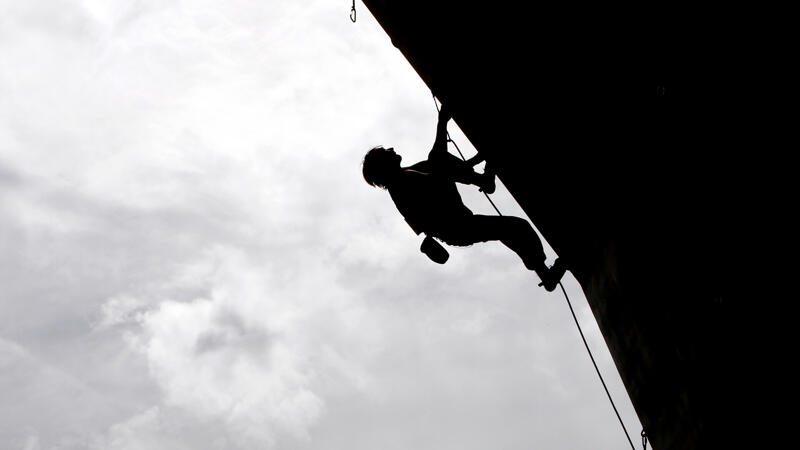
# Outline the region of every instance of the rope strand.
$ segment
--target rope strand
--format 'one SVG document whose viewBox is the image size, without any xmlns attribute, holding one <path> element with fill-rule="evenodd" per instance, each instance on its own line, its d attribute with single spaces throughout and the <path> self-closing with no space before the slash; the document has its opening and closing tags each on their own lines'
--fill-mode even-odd
<svg viewBox="0 0 800 450">
<path fill-rule="evenodd" d="M 623 430 L 630 445 L 632 450 L 636 450 L 628 432 L 614 402 L 605 382 L 597 365 L 583 333 L 566 291 L 561 282 L 558 283 L 563 292 L 571 313 L 590 358 L 609 400 Z"/>
</svg>

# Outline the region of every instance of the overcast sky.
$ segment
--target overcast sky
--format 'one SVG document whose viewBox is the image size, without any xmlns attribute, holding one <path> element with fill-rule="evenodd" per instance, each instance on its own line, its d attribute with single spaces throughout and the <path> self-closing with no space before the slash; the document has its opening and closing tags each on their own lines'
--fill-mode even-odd
<svg viewBox="0 0 800 450">
<path fill-rule="evenodd" d="M 428 90 L 360 2 L 357 24 L 349 22 L 350 0 L 305 1 L 233 0 L 0 0 L 0 449 L 230 449 L 331 450 L 614 449 L 628 446 L 598 381 L 560 292 L 546 293 L 513 253 L 496 243 L 453 249 L 448 264 L 437 266 L 418 251 L 419 242 L 384 192 L 365 185 L 359 167 L 365 150 L 378 144 L 393 145 L 409 164 L 424 157 L 434 139 L 436 112 Z M 570 275 L 566 283 L 593 349 L 633 435 L 641 429 L 578 285 Z M 474 188 L 463 188 L 464 201 L 476 212 L 490 213 L 491 208 Z M 523 215 L 501 185 L 494 199 L 504 213 Z M 452 123 L 449 130 L 470 155 L 474 152 Z"/>
</svg>

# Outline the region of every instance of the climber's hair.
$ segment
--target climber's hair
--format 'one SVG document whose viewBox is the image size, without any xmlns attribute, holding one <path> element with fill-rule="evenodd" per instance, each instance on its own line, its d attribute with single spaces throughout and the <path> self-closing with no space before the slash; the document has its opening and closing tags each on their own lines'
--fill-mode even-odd
<svg viewBox="0 0 800 450">
<path fill-rule="evenodd" d="M 364 157 L 362 164 L 362 171 L 364 179 L 369 185 L 383 189 L 387 189 L 388 182 L 390 173 L 395 169 L 397 165 L 394 161 L 393 154 L 382 146 L 376 146 L 369 150 Z"/>
</svg>

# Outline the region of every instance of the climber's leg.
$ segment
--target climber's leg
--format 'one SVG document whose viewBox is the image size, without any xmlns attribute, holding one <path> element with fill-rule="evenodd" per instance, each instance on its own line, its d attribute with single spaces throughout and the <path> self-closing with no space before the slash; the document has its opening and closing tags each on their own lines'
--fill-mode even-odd
<svg viewBox="0 0 800 450">
<path fill-rule="evenodd" d="M 436 236 L 449 245 L 464 246 L 497 239 L 518 255 L 529 270 L 535 271 L 542 281 L 542 285 L 549 291 L 554 290 L 566 270 L 562 261 L 557 260 L 552 269 L 545 266 L 545 256 L 541 242 L 534 229 L 526 220 L 511 216 L 498 216 L 472 215 L 461 220 L 458 225 Z"/>
</svg>

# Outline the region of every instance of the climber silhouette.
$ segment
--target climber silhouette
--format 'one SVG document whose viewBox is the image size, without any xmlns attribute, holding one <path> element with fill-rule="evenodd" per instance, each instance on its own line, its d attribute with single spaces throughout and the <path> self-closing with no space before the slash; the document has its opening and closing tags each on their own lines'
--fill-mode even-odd
<svg viewBox="0 0 800 450">
<path fill-rule="evenodd" d="M 486 167 L 483 174 L 475 172 L 473 167 L 484 160 L 480 155 L 464 161 L 447 152 L 447 124 L 451 117 L 447 105 L 442 105 L 439 114 L 436 135 L 433 147 L 426 160 L 408 167 L 400 166 L 402 158 L 393 148 L 375 147 L 368 151 L 363 160 L 363 177 L 369 185 L 387 190 L 399 211 L 416 234 L 426 234 L 421 249 L 433 262 L 444 264 L 449 257 L 448 253 L 433 237 L 453 246 L 468 246 L 478 242 L 498 240 L 519 255 L 527 268 L 536 272 L 542 281 L 541 285 L 548 291 L 553 291 L 564 274 L 566 269 L 562 259 L 558 259 L 550 269 L 545 264 L 545 256 L 541 242 L 530 224 L 522 218 L 510 216 L 491 216 L 474 214 L 463 203 L 455 183 L 477 185 L 484 193 L 491 194 L 495 188 L 495 176 L 490 167 Z"/>
</svg>

